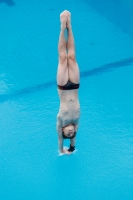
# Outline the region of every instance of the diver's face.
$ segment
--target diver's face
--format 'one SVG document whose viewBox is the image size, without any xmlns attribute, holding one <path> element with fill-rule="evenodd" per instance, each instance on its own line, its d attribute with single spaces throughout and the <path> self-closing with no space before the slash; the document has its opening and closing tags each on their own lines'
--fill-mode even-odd
<svg viewBox="0 0 133 200">
<path fill-rule="evenodd" d="M 72 137 L 74 134 L 74 125 L 72 124 L 69 125 L 63 128 L 64 135 L 67 137 Z"/>
</svg>

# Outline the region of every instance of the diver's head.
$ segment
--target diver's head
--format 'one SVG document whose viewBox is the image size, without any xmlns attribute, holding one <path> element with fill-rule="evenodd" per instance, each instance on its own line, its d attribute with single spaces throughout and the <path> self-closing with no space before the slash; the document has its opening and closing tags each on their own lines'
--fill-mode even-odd
<svg viewBox="0 0 133 200">
<path fill-rule="evenodd" d="M 74 138 L 76 133 L 75 132 L 75 128 L 73 124 L 70 124 L 68 125 L 63 128 L 62 127 L 63 134 L 63 138 L 66 139 L 66 138 L 70 139 Z"/>
</svg>

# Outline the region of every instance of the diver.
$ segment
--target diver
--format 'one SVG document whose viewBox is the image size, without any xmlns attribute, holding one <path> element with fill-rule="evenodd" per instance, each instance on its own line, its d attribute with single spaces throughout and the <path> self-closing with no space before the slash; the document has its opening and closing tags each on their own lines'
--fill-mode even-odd
<svg viewBox="0 0 133 200">
<path fill-rule="evenodd" d="M 78 129 L 80 114 L 80 105 L 78 97 L 78 90 L 80 83 L 80 74 L 78 65 L 76 61 L 75 52 L 74 38 L 73 35 L 71 21 L 71 14 L 69 11 L 65 10 L 60 15 L 61 27 L 58 45 L 59 59 L 59 61 L 57 73 L 57 82 L 58 92 L 60 100 L 60 106 L 59 111 L 57 117 L 57 124 L 58 140 L 58 144 L 59 152 L 62 154 L 71 154 L 75 149 L 76 138 L 76 134 Z M 63 145 L 63 139 L 70 139 L 70 145 L 69 149 L 64 148 Z M 67 31 L 67 39 L 65 39 L 65 31 Z"/>
</svg>

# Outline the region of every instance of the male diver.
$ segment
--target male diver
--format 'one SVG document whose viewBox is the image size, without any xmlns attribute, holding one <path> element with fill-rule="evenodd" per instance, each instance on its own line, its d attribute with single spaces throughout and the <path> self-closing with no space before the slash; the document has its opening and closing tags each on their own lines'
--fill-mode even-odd
<svg viewBox="0 0 133 200">
<path fill-rule="evenodd" d="M 77 133 L 80 115 L 80 106 L 78 96 L 78 91 L 80 79 L 79 67 L 76 61 L 75 52 L 74 39 L 72 30 L 71 19 L 71 14 L 69 11 L 65 10 L 60 15 L 61 27 L 58 46 L 59 57 L 59 61 L 57 73 L 57 80 L 58 92 L 60 100 L 60 105 L 59 112 L 57 116 L 57 122 L 58 142 L 59 152 L 62 154 L 71 154 L 75 149 L 76 137 L 76 133 Z M 70 139 L 70 148 L 68 149 L 64 148 L 63 145 L 63 139 Z M 68 35 L 67 41 L 65 38 L 64 34 L 65 30 L 67 30 Z"/>
</svg>

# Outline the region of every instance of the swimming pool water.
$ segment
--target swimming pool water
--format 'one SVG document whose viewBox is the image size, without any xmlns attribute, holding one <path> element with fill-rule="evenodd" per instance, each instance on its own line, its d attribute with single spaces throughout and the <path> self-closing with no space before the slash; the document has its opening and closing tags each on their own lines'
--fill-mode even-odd
<svg viewBox="0 0 133 200">
<path fill-rule="evenodd" d="M 68 0 L 63 2 L 45 1 L 17 1 L 0 1 L 0 34 L 1 38 L 0 43 L 0 136 L 0 199 L 4 200 L 25 199 L 30 200 L 65 199 L 81 199 L 86 200 L 90 199 L 99 200 L 133 200 L 133 106 L 132 100 L 133 96 L 133 91 L 132 87 L 133 83 L 133 41 L 129 34 L 111 21 L 86 1 L 73 1 Z M 79 92 L 79 97 L 81 105 L 81 117 L 79 130 L 77 136 L 76 153 L 70 156 L 58 156 L 56 125 L 56 116 L 58 112 L 59 102 L 56 85 L 56 73 L 58 61 L 57 47 L 59 31 L 59 13 L 65 9 L 71 10 L 72 16 L 72 22 L 76 45 L 77 59 L 81 73 L 81 86 Z M 65 145 L 68 146 L 69 142 L 65 140 Z"/>
</svg>

